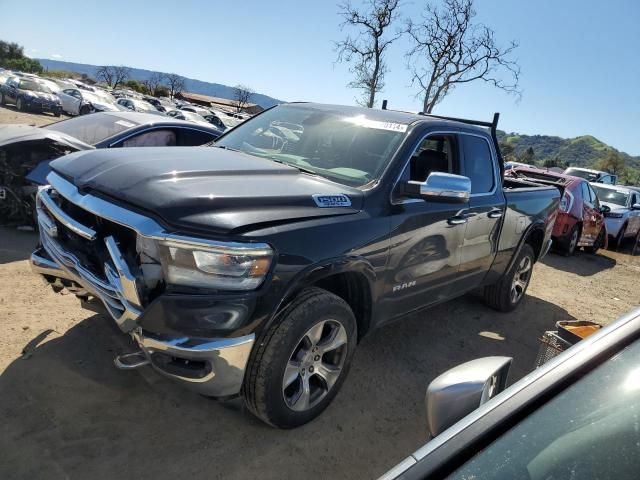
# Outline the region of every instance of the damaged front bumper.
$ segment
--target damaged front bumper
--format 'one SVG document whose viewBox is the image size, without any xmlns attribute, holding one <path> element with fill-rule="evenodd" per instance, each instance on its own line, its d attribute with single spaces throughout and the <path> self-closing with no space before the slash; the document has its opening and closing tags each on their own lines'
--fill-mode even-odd
<svg viewBox="0 0 640 480">
<path fill-rule="evenodd" d="M 31 254 L 31 266 L 33 271 L 39 274 L 57 291 L 64 288 L 83 298 L 93 297 L 101 302 L 122 331 L 130 334 L 140 348 L 140 356 L 147 360 L 127 365 L 117 359 L 115 364 L 121 368 L 134 368 L 148 364 L 154 367 L 161 374 L 176 381 L 197 392 L 208 396 L 223 397 L 239 394 L 243 381 L 245 368 L 254 342 L 254 333 L 240 337 L 207 339 L 185 336 L 161 334 L 144 330 L 137 322 L 144 311 L 137 293 L 135 280 L 114 238 L 109 236 L 100 241 L 104 241 L 109 258 L 104 265 L 104 276 L 99 276 L 85 267 L 74 253 L 66 250 L 56 239 L 58 228 L 68 228 L 91 236 L 91 229 L 80 224 L 55 205 L 46 188 L 39 192 L 38 213 L 41 246 Z"/>
</svg>

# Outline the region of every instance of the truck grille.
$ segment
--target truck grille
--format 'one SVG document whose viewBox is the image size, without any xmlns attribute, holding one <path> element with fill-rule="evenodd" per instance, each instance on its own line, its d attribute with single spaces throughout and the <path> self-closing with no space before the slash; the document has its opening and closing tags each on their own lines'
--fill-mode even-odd
<svg viewBox="0 0 640 480">
<path fill-rule="evenodd" d="M 128 330 L 133 327 L 142 307 L 137 278 L 140 276 L 136 258 L 136 232 L 88 211 L 76 204 L 56 190 L 52 185 L 40 190 L 37 197 L 37 212 L 42 246 L 51 257 L 66 273 L 89 293 L 102 301 L 111 315 L 123 329 Z"/>
</svg>

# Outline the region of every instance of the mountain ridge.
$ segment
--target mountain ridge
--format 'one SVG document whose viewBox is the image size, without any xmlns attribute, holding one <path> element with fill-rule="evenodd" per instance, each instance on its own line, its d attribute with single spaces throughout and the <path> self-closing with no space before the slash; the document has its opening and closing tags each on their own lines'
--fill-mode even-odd
<svg viewBox="0 0 640 480">
<path fill-rule="evenodd" d="M 185 80 L 185 91 L 205 95 L 234 100 L 234 88 L 226 85 L 194 79 L 184 76 Z M 96 65 L 47 59 L 37 59 L 46 70 L 62 70 L 85 74 L 95 79 L 97 70 L 100 66 Z M 255 103 L 266 109 L 270 107 L 283 102 L 277 99 L 261 93 L 255 93 L 251 99 L 251 103 Z M 130 79 L 141 81 L 148 79 L 152 75 L 158 73 L 164 74 L 169 73 L 130 67 L 126 67 L 130 69 Z"/>
</svg>

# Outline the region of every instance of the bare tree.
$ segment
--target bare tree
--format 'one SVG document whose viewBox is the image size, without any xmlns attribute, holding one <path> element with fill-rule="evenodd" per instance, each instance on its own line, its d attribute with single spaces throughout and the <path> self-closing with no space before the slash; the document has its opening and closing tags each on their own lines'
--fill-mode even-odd
<svg viewBox="0 0 640 480">
<path fill-rule="evenodd" d="M 251 88 L 244 85 L 236 85 L 234 88 L 234 97 L 236 104 L 237 112 L 241 112 L 249 103 L 254 94 L 254 92 Z"/>
<path fill-rule="evenodd" d="M 482 24 L 472 24 L 476 13 L 473 8 L 473 0 L 443 0 L 442 9 L 428 3 L 419 24 L 408 18 L 406 30 L 414 45 L 407 55 L 409 68 L 412 73 L 412 84 L 419 84 L 420 90 L 418 94 L 423 100 L 423 111 L 429 113 L 455 87 L 478 80 L 484 81 L 509 93 L 521 96 L 519 85 L 520 69 L 516 60 L 510 59 L 518 45 L 514 40 L 505 49 L 497 46 L 494 31 Z M 500 74 L 504 75 L 510 79 L 505 81 Z"/>
<path fill-rule="evenodd" d="M 119 86 L 123 86 L 127 80 L 130 76 L 130 68 L 123 66 L 115 66 L 110 68 L 114 69 L 113 70 L 114 74 L 113 80 L 114 78 L 114 83 L 113 87 L 114 89 Z"/>
<path fill-rule="evenodd" d="M 386 49 L 396 40 L 400 37 L 400 33 L 390 36 L 385 35 L 388 29 L 398 16 L 399 0 L 368 0 L 363 10 L 355 9 L 348 0 L 338 6 L 340 10 L 339 15 L 344 18 L 341 28 L 347 26 L 356 28 L 358 33 L 354 36 L 348 35 L 345 40 L 336 43 L 336 49 L 338 53 L 338 61 L 352 64 L 350 71 L 355 75 L 355 79 L 349 83 L 347 87 L 363 90 L 363 96 L 359 103 L 370 108 L 374 107 L 376 94 L 384 89 L 384 77 L 388 70 L 384 56 Z"/>
<path fill-rule="evenodd" d="M 96 72 L 96 76 L 97 80 L 102 81 L 108 85 L 108 86 L 113 88 L 114 86 L 113 81 L 114 83 L 114 74 L 111 66 L 100 66 Z"/>
<path fill-rule="evenodd" d="M 157 92 L 159 87 L 163 86 L 165 79 L 165 75 L 158 72 L 154 72 L 151 76 L 142 82 L 145 87 L 150 95 L 157 96 Z"/>
<path fill-rule="evenodd" d="M 185 86 L 185 81 L 184 77 L 182 77 L 174 73 L 170 73 L 164 77 L 165 84 L 169 90 L 170 97 L 173 98 L 184 90 Z"/>
<path fill-rule="evenodd" d="M 107 85 L 115 89 L 116 88 L 123 85 L 130 76 L 130 68 L 123 66 L 100 66 L 96 72 L 96 76 L 98 80 L 104 81 Z"/>
</svg>

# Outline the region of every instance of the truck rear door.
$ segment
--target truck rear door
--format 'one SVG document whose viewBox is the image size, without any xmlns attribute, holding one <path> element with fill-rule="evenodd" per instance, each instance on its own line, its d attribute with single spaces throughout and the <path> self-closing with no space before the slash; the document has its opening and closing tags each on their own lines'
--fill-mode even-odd
<svg viewBox="0 0 640 480">
<path fill-rule="evenodd" d="M 470 178 L 472 187 L 469 208 L 466 214 L 467 221 L 461 253 L 461 260 L 456 289 L 465 290 L 479 286 L 490 268 L 497 252 L 501 227 L 506 203 L 502 187 L 495 149 L 490 138 L 481 134 L 459 133 L 459 142 L 462 148 L 462 174 Z"/>
</svg>

